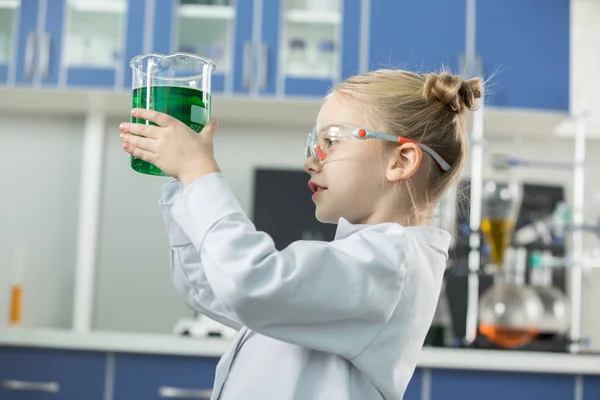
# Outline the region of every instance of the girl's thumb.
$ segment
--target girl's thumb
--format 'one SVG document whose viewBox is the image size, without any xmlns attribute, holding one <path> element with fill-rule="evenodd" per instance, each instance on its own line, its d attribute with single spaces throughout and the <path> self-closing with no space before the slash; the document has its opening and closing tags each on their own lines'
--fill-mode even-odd
<svg viewBox="0 0 600 400">
<path fill-rule="evenodd" d="M 215 133 L 218 126 L 218 121 L 215 119 L 210 119 L 203 129 L 201 131 L 203 135 L 210 137 L 214 136 Z"/>
</svg>

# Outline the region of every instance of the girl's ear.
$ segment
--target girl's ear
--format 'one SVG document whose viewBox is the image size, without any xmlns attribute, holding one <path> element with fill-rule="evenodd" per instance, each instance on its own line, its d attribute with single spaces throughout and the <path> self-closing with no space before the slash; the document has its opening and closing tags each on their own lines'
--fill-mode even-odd
<svg viewBox="0 0 600 400">
<path fill-rule="evenodd" d="M 415 143 L 406 143 L 394 149 L 387 170 L 386 176 L 389 181 L 394 182 L 409 179 L 418 169 L 422 159 L 422 149 Z"/>
</svg>

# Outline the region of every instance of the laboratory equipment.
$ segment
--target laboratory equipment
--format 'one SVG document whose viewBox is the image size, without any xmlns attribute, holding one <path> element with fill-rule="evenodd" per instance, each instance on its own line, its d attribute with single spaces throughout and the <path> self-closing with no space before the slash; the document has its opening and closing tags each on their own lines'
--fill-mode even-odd
<svg viewBox="0 0 600 400">
<path fill-rule="evenodd" d="M 544 321 L 544 305 L 535 290 L 525 283 L 526 253 L 524 248 L 515 249 L 509 248 L 506 253 L 506 257 L 503 268 L 495 270 L 494 284 L 481 295 L 479 306 L 479 332 L 491 342 L 503 348 L 518 348 L 530 342 L 538 333 Z"/>
<path fill-rule="evenodd" d="M 202 338 L 215 337 L 233 340 L 237 334 L 237 331 L 209 318 L 199 313 L 195 312 L 193 317 L 186 317 L 179 320 L 177 322 L 173 329 L 173 334 L 181 336 L 187 336 L 195 338 Z"/>
<path fill-rule="evenodd" d="M 490 248 L 490 261 L 497 268 L 502 268 L 504 264 L 505 252 L 510 243 L 520 208 L 522 197 L 522 187 L 521 183 L 514 174 L 511 167 L 505 161 L 505 155 L 493 154 L 490 159 L 491 164 L 485 174 L 482 195 L 482 215 L 481 228 L 485 239 Z"/>
<path fill-rule="evenodd" d="M 156 110 L 170 115 L 183 122 L 195 131 L 199 133 L 210 118 L 211 112 L 211 76 L 215 66 L 210 59 L 187 53 L 180 53 L 166 55 L 150 53 L 137 56 L 130 60 L 130 65 L 133 71 L 132 94 L 132 107 Z M 145 174 L 159 176 L 165 176 L 164 172 L 150 163 L 131 156 L 131 166 L 135 171 Z M 131 117 L 131 122 L 151 125 L 151 122 L 138 118 Z"/>
<path fill-rule="evenodd" d="M 543 336 L 558 336 L 563 335 L 568 332 L 570 319 L 569 317 L 570 305 L 567 297 L 557 288 L 553 286 L 552 277 L 552 267 L 550 266 L 553 261 L 552 255 L 547 251 L 534 251 L 531 256 L 530 263 L 531 272 L 530 279 L 533 288 L 542 302 L 544 309 L 544 317 L 539 329 L 539 334 Z"/>
<path fill-rule="evenodd" d="M 24 283 L 25 257 L 26 255 L 24 245 L 17 245 L 15 248 L 15 265 L 13 283 L 11 288 L 10 299 L 9 326 L 17 326 L 21 324 L 22 320 L 23 297 Z"/>
<path fill-rule="evenodd" d="M 335 54 L 335 44 L 333 40 L 323 40 L 319 42 L 318 50 L 318 61 L 317 74 L 320 76 L 326 76 L 326 77 L 334 75 L 336 59 Z"/>
<path fill-rule="evenodd" d="M 310 69 L 308 63 L 306 51 L 306 43 L 304 39 L 298 38 L 294 38 L 289 41 L 288 60 L 287 65 L 287 69 L 288 75 L 299 76 L 305 75 L 310 72 Z"/>
</svg>

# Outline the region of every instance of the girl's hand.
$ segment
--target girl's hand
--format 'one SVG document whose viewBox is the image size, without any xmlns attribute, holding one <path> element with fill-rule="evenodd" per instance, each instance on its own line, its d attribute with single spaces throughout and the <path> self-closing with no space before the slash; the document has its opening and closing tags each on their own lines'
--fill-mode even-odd
<svg viewBox="0 0 600 400">
<path fill-rule="evenodd" d="M 137 158 L 153 164 L 169 175 L 181 181 L 184 186 L 207 174 L 221 171 L 214 157 L 214 143 L 213 139 L 218 123 L 214 120 L 209 121 L 199 134 L 194 131 L 182 122 L 166 114 L 152 110 L 142 109 L 133 109 L 132 116 L 155 123 L 157 126 L 134 123 L 121 123 L 120 128 L 120 136 L 125 151 Z"/>
</svg>

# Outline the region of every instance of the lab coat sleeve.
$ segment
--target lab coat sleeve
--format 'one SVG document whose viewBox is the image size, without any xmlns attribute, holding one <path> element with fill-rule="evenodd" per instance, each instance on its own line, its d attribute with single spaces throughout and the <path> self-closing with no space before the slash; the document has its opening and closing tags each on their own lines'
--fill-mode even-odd
<svg viewBox="0 0 600 400">
<path fill-rule="evenodd" d="M 188 186 L 172 208 L 172 215 L 200 253 L 206 277 L 217 299 L 235 314 L 243 325 L 254 331 L 273 338 L 317 350 L 337 354 L 349 359 L 354 358 L 377 337 L 391 317 L 400 299 L 406 274 L 403 243 L 405 239 L 403 228 L 396 225 L 393 232 L 367 228 L 345 238 L 331 242 L 299 241 L 278 252 L 270 235 L 256 230 L 253 224 L 246 216 L 220 174 L 214 173 L 197 180 Z"/>
<path fill-rule="evenodd" d="M 161 190 L 160 207 L 170 247 L 170 264 L 172 280 L 176 289 L 184 298 L 187 304 L 195 310 L 212 319 L 236 330 L 241 329 L 242 325 L 232 312 L 221 302 L 216 298 L 211 287 L 208 282 L 198 253 L 191 242 L 171 215 L 171 209 L 175 200 L 181 195 L 182 187 L 181 182 L 173 181 L 164 185 Z"/>
</svg>

